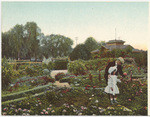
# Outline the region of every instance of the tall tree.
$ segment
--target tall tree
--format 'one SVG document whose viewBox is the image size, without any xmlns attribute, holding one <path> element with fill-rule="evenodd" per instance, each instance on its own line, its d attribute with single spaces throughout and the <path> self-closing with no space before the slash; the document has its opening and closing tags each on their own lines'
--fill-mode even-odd
<svg viewBox="0 0 150 117">
<path fill-rule="evenodd" d="M 45 50 L 45 52 L 43 53 L 45 56 L 46 57 L 58 57 L 58 56 L 62 57 L 67 56 L 71 53 L 72 49 L 72 47 L 71 47 L 73 43 L 73 41 L 69 38 L 62 35 L 55 35 L 53 34 L 49 36 L 46 36 L 46 38 L 42 40 L 42 48 L 46 49 Z"/>
<path fill-rule="evenodd" d="M 31 57 L 35 57 L 35 59 L 36 61 L 38 56 L 39 50 L 39 45 L 40 47 L 39 42 L 40 42 L 37 37 L 40 35 L 40 29 L 35 22 L 27 22 L 25 26 L 25 36 L 27 40 L 28 45 L 27 49 L 28 47 L 28 55 L 31 59 Z"/>
<path fill-rule="evenodd" d="M 85 46 L 89 48 L 87 48 L 90 52 L 97 49 L 98 49 L 98 44 L 96 40 L 92 37 L 88 37 L 90 38 L 87 38 L 85 42 Z"/>
<path fill-rule="evenodd" d="M 70 59 L 73 60 L 83 59 L 84 60 L 89 60 L 91 56 L 91 55 L 90 51 L 89 51 L 87 46 L 84 44 L 80 44 L 75 47 L 70 55 Z"/>
</svg>

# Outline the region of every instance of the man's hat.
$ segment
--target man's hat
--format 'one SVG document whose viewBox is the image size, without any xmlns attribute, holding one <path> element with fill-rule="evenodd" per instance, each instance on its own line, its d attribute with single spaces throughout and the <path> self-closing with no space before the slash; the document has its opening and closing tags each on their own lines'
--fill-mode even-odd
<svg viewBox="0 0 150 117">
<path fill-rule="evenodd" d="M 118 60 L 123 64 L 124 63 L 124 59 L 121 57 L 119 57 Z"/>
</svg>

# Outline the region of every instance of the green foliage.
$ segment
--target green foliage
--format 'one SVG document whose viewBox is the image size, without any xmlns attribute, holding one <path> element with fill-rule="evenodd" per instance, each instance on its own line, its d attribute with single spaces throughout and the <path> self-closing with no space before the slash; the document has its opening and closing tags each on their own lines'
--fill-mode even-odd
<svg viewBox="0 0 150 117">
<path fill-rule="evenodd" d="M 98 44 L 96 40 L 92 37 L 88 37 L 90 38 L 87 38 L 85 42 L 85 46 L 86 46 L 88 51 L 90 52 L 97 49 L 98 48 Z"/>
<path fill-rule="evenodd" d="M 85 71 L 86 69 L 85 64 L 83 60 L 75 60 L 77 61 L 73 61 L 68 64 L 68 70 L 69 72 L 74 74 L 77 75 L 83 75 L 87 72 Z"/>
<path fill-rule="evenodd" d="M 61 72 L 55 75 L 56 82 L 57 81 L 58 81 L 64 77 L 67 76 L 62 72 Z"/>
<path fill-rule="evenodd" d="M 9 64 L 8 63 L 6 58 L 3 58 L 2 61 L 2 90 L 6 90 L 10 84 L 11 82 L 14 77 L 15 73 L 14 74 L 13 66 Z"/>
<path fill-rule="evenodd" d="M 43 52 L 42 50 L 43 55 L 47 58 L 50 57 L 55 57 L 53 58 L 60 57 L 68 56 L 72 50 L 71 44 L 72 46 L 73 42 L 70 38 L 69 38 L 62 35 L 57 35 L 53 34 L 49 36 L 44 37 L 46 38 L 42 40 L 42 44 L 43 44 L 42 48 Z"/>
<path fill-rule="evenodd" d="M 89 60 L 91 58 L 91 54 L 89 50 L 87 49 L 88 47 L 84 44 L 80 44 L 76 46 L 73 50 L 71 54 L 69 55 L 71 60 L 79 60 L 77 59 Z"/>
<path fill-rule="evenodd" d="M 68 60 L 56 60 L 54 63 L 54 69 L 57 70 L 62 70 L 67 69 Z"/>
</svg>

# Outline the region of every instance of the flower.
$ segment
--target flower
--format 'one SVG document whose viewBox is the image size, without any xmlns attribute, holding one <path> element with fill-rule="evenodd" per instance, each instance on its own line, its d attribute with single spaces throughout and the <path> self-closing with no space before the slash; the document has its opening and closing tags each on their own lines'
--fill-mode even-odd
<svg viewBox="0 0 150 117">
<path fill-rule="evenodd" d="M 20 108 L 17 110 L 21 111 L 23 109 Z"/>
<path fill-rule="evenodd" d="M 89 85 L 87 85 L 87 87 L 92 87 Z"/>
<path fill-rule="evenodd" d="M 42 111 L 41 114 L 44 114 Z"/>
<path fill-rule="evenodd" d="M 45 108 L 44 110 L 43 108 L 43 112 L 46 112 Z"/>
<path fill-rule="evenodd" d="M 56 111 L 53 110 L 50 112 L 54 113 Z"/>
<path fill-rule="evenodd" d="M 73 112 L 77 112 L 77 110 L 75 109 L 73 109 Z"/>
<path fill-rule="evenodd" d="M 51 108 L 47 108 L 47 110 L 51 110 Z"/>
<path fill-rule="evenodd" d="M 93 86 L 93 88 L 96 88 L 96 86 Z"/>
<path fill-rule="evenodd" d="M 128 74 L 125 72 L 122 74 L 126 76 Z"/>
<path fill-rule="evenodd" d="M 47 110 L 45 113 L 46 114 L 48 114 Z"/>
<path fill-rule="evenodd" d="M 83 114 L 81 113 L 78 114 L 79 116 Z"/>
<path fill-rule="evenodd" d="M 2 109 L 5 111 L 8 109 L 6 108 Z"/>
<path fill-rule="evenodd" d="M 127 99 L 130 101 L 131 101 L 131 99 Z"/>
<path fill-rule="evenodd" d="M 96 100 L 95 103 L 98 103 L 100 101 Z"/>
<path fill-rule="evenodd" d="M 3 115 L 6 115 L 8 113 L 4 112 L 3 111 Z"/>
<path fill-rule="evenodd" d="M 23 110 L 24 112 L 28 110 L 26 109 Z"/>
<path fill-rule="evenodd" d="M 144 109 L 147 110 L 147 107 L 145 105 Z"/>
<path fill-rule="evenodd" d="M 49 107 L 53 106 L 51 105 L 50 103 Z"/>
<path fill-rule="evenodd" d="M 61 112 L 67 112 L 65 109 Z"/>
<path fill-rule="evenodd" d="M 17 108 L 16 110 L 15 108 L 15 112 L 18 112 Z"/>
<path fill-rule="evenodd" d="M 26 113 L 21 114 L 24 116 L 26 116 Z"/>
</svg>

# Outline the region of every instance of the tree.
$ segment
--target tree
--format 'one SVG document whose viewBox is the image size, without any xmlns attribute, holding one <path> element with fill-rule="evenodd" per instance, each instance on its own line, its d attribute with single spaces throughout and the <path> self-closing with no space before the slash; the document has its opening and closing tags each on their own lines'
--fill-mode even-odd
<svg viewBox="0 0 150 117">
<path fill-rule="evenodd" d="M 73 43 L 73 41 L 69 38 L 62 35 L 55 35 L 53 34 L 49 36 L 46 36 L 46 38 L 42 40 L 42 48 L 46 50 L 45 51 L 43 54 L 46 58 L 49 57 L 59 57 L 57 56 L 62 57 L 67 56 L 71 53 L 72 49 L 72 47 L 71 47 Z"/>
<path fill-rule="evenodd" d="M 75 47 L 70 55 L 70 59 L 73 60 L 81 59 L 85 60 L 89 60 L 91 56 L 91 54 L 89 50 L 88 50 L 86 45 L 84 44 L 80 44 Z"/>
<path fill-rule="evenodd" d="M 25 26 L 25 36 L 27 40 L 28 55 L 31 59 L 31 57 L 35 57 L 35 60 L 37 60 L 38 55 L 39 51 L 39 47 L 40 45 L 39 44 L 40 40 L 39 42 L 38 37 L 40 34 L 40 29 L 35 22 L 27 22 Z"/>
<path fill-rule="evenodd" d="M 89 48 L 87 48 L 90 53 L 92 51 L 98 49 L 98 44 L 96 40 L 92 37 L 88 37 L 90 38 L 87 38 L 85 42 L 85 46 L 87 47 Z"/>
</svg>

